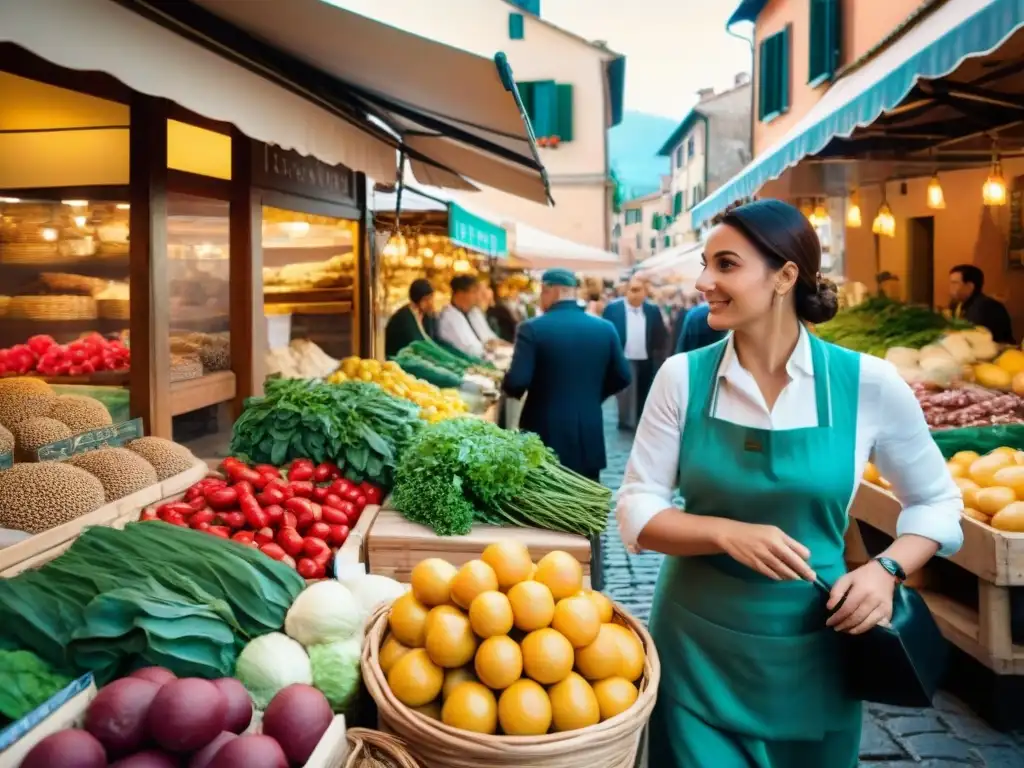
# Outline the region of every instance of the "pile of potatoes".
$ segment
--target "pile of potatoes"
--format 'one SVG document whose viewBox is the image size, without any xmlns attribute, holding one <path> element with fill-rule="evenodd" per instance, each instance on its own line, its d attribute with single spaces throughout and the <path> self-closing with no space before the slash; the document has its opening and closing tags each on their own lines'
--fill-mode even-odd
<svg viewBox="0 0 1024 768">
<path fill-rule="evenodd" d="M 963 494 L 965 515 L 1000 530 L 1011 532 L 1024 532 L 1024 452 L 1010 447 L 1000 447 L 983 456 L 973 451 L 963 451 L 954 455 L 946 464 Z"/>
</svg>

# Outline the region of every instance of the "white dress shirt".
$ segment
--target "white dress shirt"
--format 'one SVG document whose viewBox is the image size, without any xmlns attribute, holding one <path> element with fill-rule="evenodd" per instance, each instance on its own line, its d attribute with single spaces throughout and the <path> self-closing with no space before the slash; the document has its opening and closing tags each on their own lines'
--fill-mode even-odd
<svg viewBox="0 0 1024 768">
<path fill-rule="evenodd" d="M 913 393 L 889 362 L 869 355 L 861 355 L 855 470 L 859 480 L 871 454 L 881 474 L 890 482 L 903 507 L 897 523 L 897 535 L 916 534 L 940 543 L 939 555 L 948 556 L 958 551 L 964 540 L 961 526 L 962 496 L 930 434 L 921 409 Z M 659 512 L 673 505 L 681 445 L 685 446 L 684 428 L 689 390 L 689 367 L 686 353 L 669 357 L 655 378 L 639 424 L 623 482 L 617 497 L 616 513 L 622 539 L 633 553 L 640 550 L 636 541 L 644 527 Z M 813 365 L 808 332 L 802 328 L 798 343 L 786 367 L 790 380 L 770 412 L 754 378 L 739 363 L 730 334 L 718 373 L 719 389 L 714 416 L 737 425 L 770 430 L 785 430 L 818 426 Z M 680 488 L 681 506 L 685 507 L 686 488 Z"/>
<path fill-rule="evenodd" d="M 643 305 L 639 307 L 634 307 L 625 301 L 626 327 L 626 338 L 624 346 L 624 354 L 627 360 L 636 361 L 644 361 L 648 359 L 647 344 L 647 323 Z"/>
<path fill-rule="evenodd" d="M 439 317 L 437 331 L 439 339 L 454 347 L 465 354 L 480 358 L 485 358 L 485 347 L 472 328 L 469 320 L 463 312 L 453 305 L 448 305 L 442 311 Z"/>
<path fill-rule="evenodd" d="M 488 323 L 484 311 L 479 307 L 474 307 L 468 314 L 468 319 L 471 325 L 472 329 L 476 334 L 479 340 L 485 344 L 490 341 L 499 339 L 491 328 Z"/>
</svg>

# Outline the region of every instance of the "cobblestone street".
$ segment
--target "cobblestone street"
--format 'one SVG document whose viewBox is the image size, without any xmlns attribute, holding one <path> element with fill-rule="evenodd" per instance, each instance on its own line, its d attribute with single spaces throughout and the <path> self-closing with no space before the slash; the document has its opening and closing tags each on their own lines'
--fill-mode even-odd
<svg viewBox="0 0 1024 768">
<path fill-rule="evenodd" d="M 882 768 L 894 768 L 962 766 L 983 766 L 987 768 L 1024 768 L 1024 735 L 1013 737 L 994 731 L 955 698 L 941 693 L 935 709 L 913 710 L 875 705 L 867 707 L 861 750 L 861 765 Z M 661 559 L 660 555 L 649 553 L 631 555 L 625 550 L 612 519 L 603 537 L 605 560 L 605 590 L 637 616 L 646 621 Z M 617 430 L 615 406 L 612 401 L 605 410 L 605 427 L 609 465 L 602 477 L 603 482 L 614 490 L 620 483 L 631 446 L 632 434 Z"/>
</svg>

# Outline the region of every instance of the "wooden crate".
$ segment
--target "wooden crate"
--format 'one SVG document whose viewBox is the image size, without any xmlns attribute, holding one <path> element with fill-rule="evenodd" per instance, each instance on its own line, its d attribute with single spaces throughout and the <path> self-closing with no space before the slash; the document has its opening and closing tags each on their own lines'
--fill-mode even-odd
<svg viewBox="0 0 1024 768">
<path fill-rule="evenodd" d="M 344 543 L 340 548 L 336 556 L 336 567 L 363 564 L 368 562 L 367 550 L 369 534 L 381 510 L 381 505 L 367 505 Z"/>
<path fill-rule="evenodd" d="M 70 698 L 22 736 L 9 747 L 0 753 L 0 768 L 17 768 L 31 749 L 45 738 L 59 731 L 81 726 L 88 706 L 99 692 L 91 678 L 87 687 Z M 347 739 L 345 717 L 336 715 L 307 762 L 303 768 L 341 768 L 349 752 Z M 257 733 L 261 731 L 261 713 L 255 712 L 247 733 Z"/>
<path fill-rule="evenodd" d="M 479 557 L 486 545 L 503 540 L 513 540 L 525 543 L 535 561 L 554 550 L 568 551 L 582 564 L 585 577 L 589 582 L 591 549 L 589 540 L 582 536 L 531 528 L 505 527 L 475 525 L 469 534 L 464 536 L 440 537 L 428 528 L 406 520 L 401 514 L 388 508 L 386 501 L 369 531 L 366 552 L 369 572 L 387 576 L 408 584 L 413 566 L 422 560 L 431 557 L 442 558 L 457 566 Z"/>
<path fill-rule="evenodd" d="M 972 519 L 963 517 L 964 543 L 962 549 L 947 560 L 977 577 L 978 609 L 965 605 L 931 588 L 926 566 L 921 591 L 944 635 L 949 641 L 996 673 L 1004 675 L 1024 675 L 1024 645 L 1014 644 L 1012 639 L 1010 587 L 1024 586 L 1024 534 L 1005 533 Z M 892 494 L 874 485 L 863 483 L 850 509 L 850 516 L 894 538 L 901 505 Z"/>
<path fill-rule="evenodd" d="M 209 470 L 205 462 L 197 461 L 193 468 L 116 501 L 102 506 L 92 512 L 0 550 L 0 576 L 5 577 L 13 576 L 29 568 L 38 566 L 56 557 L 67 549 L 85 528 L 98 525 L 121 528 L 127 523 L 138 519 L 142 509 L 162 498 L 181 493 L 191 485 L 206 476 Z"/>
</svg>

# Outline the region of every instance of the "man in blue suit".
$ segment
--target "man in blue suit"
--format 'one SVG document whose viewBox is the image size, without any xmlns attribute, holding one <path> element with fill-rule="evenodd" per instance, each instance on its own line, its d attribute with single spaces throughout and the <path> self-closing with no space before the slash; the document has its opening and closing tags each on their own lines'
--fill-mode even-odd
<svg viewBox="0 0 1024 768">
<path fill-rule="evenodd" d="M 675 349 L 676 354 L 692 351 L 711 345 L 724 338 L 728 333 L 711 328 L 708 321 L 709 313 L 709 305 L 704 303 L 688 311 L 683 323 Z"/>
<path fill-rule="evenodd" d="M 563 465 L 598 483 L 600 472 L 607 464 L 604 438 L 602 404 L 605 399 L 630 385 L 630 372 L 615 329 L 606 321 L 588 314 L 577 302 L 577 280 L 573 273 L 564 269 L 549 269 L 543 274 L 540 301 L 543 314 L 520 324 L 516 335 L 513 358 L 502 385 L 504 393 L 511 398 L 526 396 L 519 423 L 521 429 L 536 433 L 546 445 L 554 451 Z M 594 589 L 602 588 L 599 535 L 591 538 L 591 579 Z"/>
<path fill-rule="evenodd" d="M 629 389 L 619 394 L 619 427 L 625 429 L 635 429 L 657 369 L 668 352 L 668 332 L 659 309 L 648 300 L 646 283 L 634 276 L 628 283 L 625 298 L 614 301 L 605 308 L 603 315 L 616 328 L 624 354 L 630 365 L 633 384 Z"/>
</svg>

